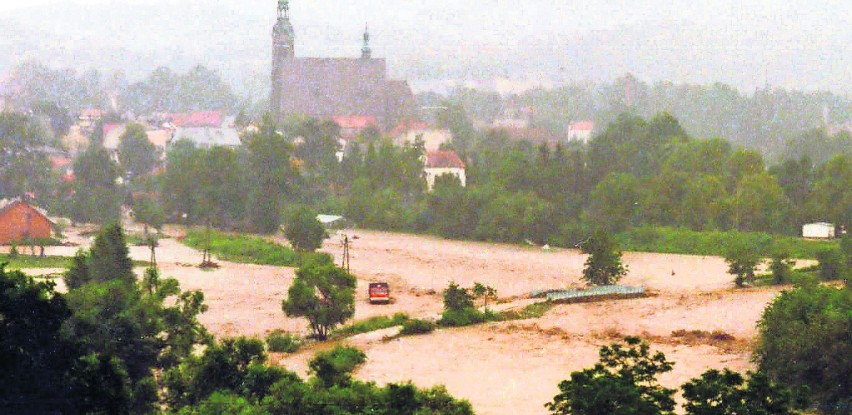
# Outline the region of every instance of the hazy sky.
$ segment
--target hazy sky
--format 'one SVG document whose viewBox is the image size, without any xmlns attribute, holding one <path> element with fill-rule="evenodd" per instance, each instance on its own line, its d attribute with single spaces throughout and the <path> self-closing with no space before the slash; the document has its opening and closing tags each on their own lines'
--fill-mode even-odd
<svg viewBox="0 0 852 415">
<path fill-rule="evenodd" d="M 830 89 L 848 94 L 852 89 L 852 0 L 784 1 L 664 1 L 480 0 L 292 0 L 291 13 L 297 36 L 296 53 L 303 56 L 357 56 L 364 24 L 369 23 L 375 56 L 387 57 L 393 74 L 421 81 L 465 80 L 486 81 L 496 78 L 558 82 L 569 80 L 608 80 L 629 71 L 645 81 L 666 80 L 697 83 L 721 81 L 746 89 L 765 84 L 808 89 Z M 276 0 L 161 0 L 137 1 L 79 0 L 0 0 L 0 16 L 64 39 L 69 54 L 79 44 L 91 45 L 93 39 L 158 64 L 206 64 L 229 74 L 241 67 L 264 73 L 269 61 L 269 35 L 275 12 Z M 106 67 L 132 64 L 137 58 L 102 64 Z M 123 21 L 137 15 L 144 16 L 145 25 Z M 38 56 L 38 46 L 28 46 L 26 52 Z M 102 29 L 91 23 L 99 18 L 106 23 Z M 171 50 L 178 41 L 186 50 Z M 80 10 L 80 17 L 66 11 Z M 127 31 L 116 38 L 115 31 Z"/>
</svg>

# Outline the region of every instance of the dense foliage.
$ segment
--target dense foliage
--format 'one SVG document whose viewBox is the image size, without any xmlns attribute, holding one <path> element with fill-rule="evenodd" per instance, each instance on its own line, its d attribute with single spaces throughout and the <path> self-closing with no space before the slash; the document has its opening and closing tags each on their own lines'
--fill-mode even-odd
<svg viewBox="0 0 852 415">
<path fill-rule="evenodd" d="M 578 415 L 659 415 L 674 414 L 675 402 L 673 397 L 676 391 L 661 386 L 656 377 L 672 370 L 674 363 L 667 360 L 663 352 L 650 353 L 650 347 L 646 342 L 634 337 L 627 337 L 624 342 L 600 347 L 600 361 L 592 367 L 572 373 L 570 379 L 562 381 L 559 385 L 560 393 L 555 396 L 553 401 L 545 405 L 553 414 Z M 750 373 L 747 379 L 738 373 L 726 369 L 722 372 L 712 369 L 682 385 L 685 412 L 689 415 L 775 414 L 780 415 L 792 415 L 794 407 L 802 405 L 803 401 L 795 399 L 790 389 L 774 382 L 761 372 Z"/>
<path fill-rule="evenodd" d="M 624 344 L 617 343 L 600 348 L 600 361 L 591 368 L 572 373 L 570 380 L 562 381 L 559 385 L 560 393 L 546 406 L 554 414 L 591 415 L 646 415 L 673 414 L 675 403 L 673 397 L 675 390 L 665 388 L 659 385 L 656 379 L 658 375 L 671 371 L 673 364 L 660 352 L 651 355 L 648 344 L 635 337 L 627 337 Z"/>
<path fill-rule="evenodd" d="M 285 235 L 295 250 L 302 252 L 312 252 L 321 247 L 324 239 L 328 238 L 328 234 L 323 226 L 317 218 L 315 213 L 306 207 L 299 207 L 291 213 L 286 222 Z"/>
<path fill-rule="evenodd" d="M 356 278 L 343 269 L 331 263 L 310 263 L 302 266 L 296 272 L 296 278 L 288 291 L 288 297 L 282 301 L 282 309 L 288 316 L 299 317 L 305 317 L 314 336 L 319 339 L 325 340 L 334 328 L 354 315 L 354 291 L 356 284 Z"/>
<path fill-rule="evenodd" d="M 383 387 L 355 380 L 350 373 L 366 360 L 366 356 L 359 349 L 337 346 L 330 350 L 318 353 L 308 364 L 313 377 L 303 380 L 294 373 L 272 366 L 265 366 L 267 358 L 259 341 L 246 339 L 231 339 L 209 347 L 201 356 L 189 358 L 178 367 L 164 374 L 169 392 L 168 401 L 174 414 L 216 415 L 224 413 L 284 415 L 307 414 L 376 414 L 391 415 L 414 414 L 449 415 L 466 415 L 474 413 L 469 403 L 452 397 L 440 386 L 429 389 L 419 389 L 409 383 L 401 384 L 392 383 Z"/>
<path fill-rule="evenodd" d="M 627 274 L 627 266 L 622 264 L 621 259 L 621 253 L 617 248 L 613 239 L 606 231 L 597 231 L 592 236 L 581 244 L 581 248 L 582 252 L 588 255 L 583 272 L 582 278 L 588 283 L 594 285 L 610 285 L 614 284 Z"/>
<path fill-rule="evenodd" d="M 852 298 L 852 289 L 817 285 L 813 282 L 805 282 L 801 287 L 783 293 L 766 309 L 759 324 L 760 338 L 755 355 L 761 371 L 776 381 L 793 387 L 806 386 L 817 404 L 828 413 L 844 413 L 852 403 L 852 384 L 848 381 L 852 368 Z"/>
</svg>

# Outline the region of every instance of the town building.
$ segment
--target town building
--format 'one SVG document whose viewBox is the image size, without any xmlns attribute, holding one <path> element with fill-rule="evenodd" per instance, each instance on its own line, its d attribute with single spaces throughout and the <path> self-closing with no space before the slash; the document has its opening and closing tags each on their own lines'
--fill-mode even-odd
<svg viewBox="0 0 852 415">
<path fill-rule="evenodd" d="M 18 244 L 41 239 L 47 239 L 51 237 L 52 233 L 53 224 L 44 211 L 19 199 L 12 199 L 10 200 L 0 200 L 0 245 Z"/>
<path fill-rule="evenodd" d="M 588 143 L 592 136 L 594 128 L 594 123 L 591 121 L 570 122 L 567 133 L 567 137 L 569 140 L 580 141 L 584 143 Z"/>
<path fill-rule="evenodd" d="M 460 182 L 461 186 L 466 187 L 465 164 L 454 151 L 428 151 L 425 156 L 425 166 L 424 171 L 427 183 L 428 190 L 433 191 L 437 177 L 444 175 L 451 175 L 456 177 Z"/>
<path fill-rule="evenodd" d="M 363 116 L 374 117 L 383 129 L 391 129 L 400 122 L 415 116 L 416 108 L 414 96 L 406 81 L 388 79 L 386 59 L 373 57 L 369 42 L 369 34 L 366 30 L 363 38 L 364 44 L 359 58 L 331 58 L 297 57 L 295 51 L 295 36 L 289 15 L 289 0 L 279 0 L 277 21 L 273 29 L 273 42 L 270 107 L 273 114 L 280 120 L 288 116 L 305 116 L 314 118 L 327 119 L 337 116 Z"/>
</svg>

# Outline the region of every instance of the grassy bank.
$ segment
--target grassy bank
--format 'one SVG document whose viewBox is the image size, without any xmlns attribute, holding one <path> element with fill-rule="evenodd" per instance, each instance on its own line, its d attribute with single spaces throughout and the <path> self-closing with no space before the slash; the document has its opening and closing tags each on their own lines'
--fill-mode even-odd
<svg viewBox="0 0 852 415">
<path fill-rule="evenodd" d="M 6 254 L 0 254 L 0 263 L 9 263 L 5 268 L 10 270 L 19 269 L 66 268 L 70 266 L 73 257 L 63 256 L 46 256 L 42 257 L 25 254 L 20 254 L 14 258 Z M 151 264 L 146 261 L 133 261 L 134 266 L 148 266 Z"/>
<path fill-rule="evenodd" d="M 814 259 L 817 252 L 823 249 L 837 246 L 838 241 L 816 241 L 793 237 L 753 232 L 723 231 L 707 231 L 701 232 L 684 229 L 664 227 L 640 227 L 616 235 L 621 250 L 630 251 L 701 255 L 724 256 L 728 247 L 744 243 L 759 247 L 768 255 L 772 250 L 774 246 L 783 245 L 793 258 L 802 259 Z"/>
<path fill-rule="evenodd" d="M 210 251 L 216 257 L 222 260 L 239 263 L 280 266 L 298 266 L 306 261 L 330 261 L 330 256 L 320 253 L 298 253 L 287 247 L 255 236 L 225 233 L 213 230 L 210 234 Z M 201 250 L 205 248 L 207 241 L 207 231 L 203 229 L 193 229 L 188 231 L 182 243 L 193 248 Z"/>
<path fill-rule="evenodd" d="M 66 268 L 71 264 L 72 257 L 58 256 L 45 256 L 43 257 L 20 254 L 13 258 L 6 254 L 0 254 L 0 263 L 9 263 L 5 268 L 10 270 L 21 269 L 54 268 Z"/>
</svg>

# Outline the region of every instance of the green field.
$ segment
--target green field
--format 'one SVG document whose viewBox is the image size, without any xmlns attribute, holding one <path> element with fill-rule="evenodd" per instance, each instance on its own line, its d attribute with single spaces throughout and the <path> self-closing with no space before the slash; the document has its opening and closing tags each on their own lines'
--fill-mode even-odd
<svg viewBox="0 0 852 415">
<path fill-rule="evenodd" d="M 42 257 L 20 254 L 13 258 L 6 254 L 0 254 L 0 263 L 8 263 L 6 268 L 11 270 L 20 269 L 53 268 L 67 268 L 71 261 L 72 257 L 58 256 L 48 256 Z"/>
<path fill-rule="evenodd" d="M 330 257 L 325 254 L 317 253 L 298 253 L 288 247 L 255 236 L 225 233 L 213 230 L 210 234 L 210 250 L 213 255 L 221 260 L 239 263 L 245 263 L 261 265 L 288 266 L 298 266 L 305 261 L 311 260 L 324 261 L 329 261 Z M 207 241 L 207 231 L 203 229 L 194 229 L 187 232 L 186 236 L 181 242 L 190 247 L 201 250 L 205 248 Z"/>
<path fill-rule="evenodd" d="M 734 246 L 744 243 L 757 247 L 768 256 L 776 246 L 783 246 L 793 259 L 811 259 L 816 258 L 816 253 L 824 249 L 838 246 L 838 241 L 822 241 L 808 240 L 795 237 L 753 232 L 723 231 L 706 231 L 702 232 L 676 228 L 662 227 L 640 227 L 616 235 L 621 250 L 630 251 L 719 256 L 724 256 L 729 246 Z"/>
</svg>

